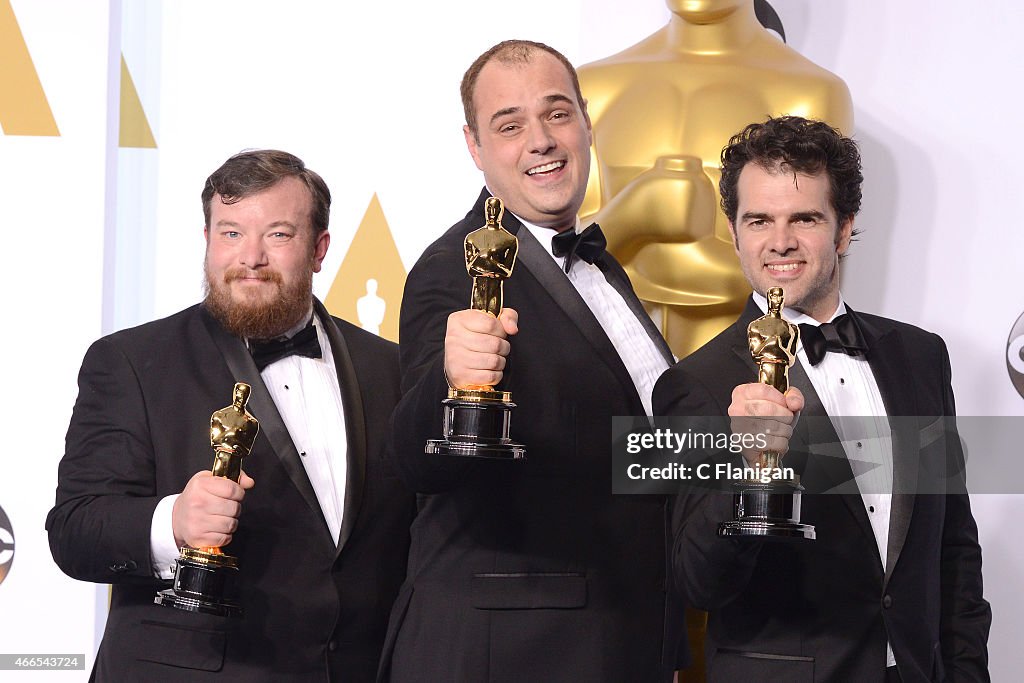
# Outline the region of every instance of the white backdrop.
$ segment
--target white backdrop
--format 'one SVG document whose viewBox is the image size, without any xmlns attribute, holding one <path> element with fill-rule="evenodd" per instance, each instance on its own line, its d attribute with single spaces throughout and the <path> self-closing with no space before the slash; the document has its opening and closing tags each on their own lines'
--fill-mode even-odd
<svg viewBox="0 0 1024 683">
<path fill-rule="evenodd" d="M 101 629 L 105 590 L 65 578 L 50 560 L 42 521 L 52 501 L 63 436 L 76 393 L 76 372 L 87 345 L 100 334 L 175 312 L 199 299 L 203 250 L 199 194 L 205 177 L 227 157 L 243 148 L 276 147 L 294 152 L 325 177 L 333 192 L 332 245 L 315 290 L 325 296 L 373 195 L 377 195 L 406 270 L 427 244 L 465 212 L 482 184 L 462 141 L 458 80 L 474 57 L 501 38 L 520 37 L 549 42 L 579 65 L 617 52 L 661 27 L 670 15 L 660 0 L 521 0 L 513 5 L 483 0 L 366 3 L 174 0 L 9 0 L 60 131 L 60 137 L 0 136 L 0 197 L 4 220 L 6 314 L 1 346 L 6 370 L 5 430 L 17 434 L 0 467 L 0 506 L 11 519 L 17 546 L 10 573 L 0 586 L 0 652 L 88 653 L 87 669 Z M 852 306 L 917 323 L 942 334 L 950 348 L 960 415 L 1024 415 L 1024 403 L 1006 372 L 1007 335 L 1024 308 L 1021 280 L 1024 233 L 1015 226 L 1011 208 L 1024 174 L 1011 154 L 1024 100 L 1016 84 L 1024 10 L 1013 0 L 972 3 L 936 0 L 895 3 L 878 0 L 771 0 L 784 22 L 790 46 L 847 81 L 852 94 L 866 177 L 861 239 L 846 262 L 845 293 Z M 995 616 L 990 645 L 994 680 L 1014 680 L 1024 663 L 1015 635 L 1024 627 L 1024 603 L 1015 588 L 1024 565 L 1023 537 L 1012 523 L 1024 508 L 1023 498 L 974 496 L 985 555 L 986 592 Z M 155 139 L 156 149 L 118 149 L 119 60 L 123 53 Z M 80 673 L 32 674 L 36 680 L 86 680 Z"/>
</svg>

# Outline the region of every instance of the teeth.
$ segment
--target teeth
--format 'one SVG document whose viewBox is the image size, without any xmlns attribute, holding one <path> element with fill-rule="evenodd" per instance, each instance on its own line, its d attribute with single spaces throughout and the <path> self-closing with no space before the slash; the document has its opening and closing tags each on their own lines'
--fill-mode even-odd
<svg viewBox="0 0 1024 683">
<path fill-rule="evenodd" d="M 799 264 L 792 263 L 794 264 L 771 264 L 765 265 L 769 270 L 778 271 L 791 271 L 796 270 Z"/>
<path fill-rule="evenodd" d="M 534 175 L 540 173 L 549 172 L 560 168 L 565 165 L 565 161 L 558 161 L 532 168 L 527 171 L 527 175 Z"/>
</svg>

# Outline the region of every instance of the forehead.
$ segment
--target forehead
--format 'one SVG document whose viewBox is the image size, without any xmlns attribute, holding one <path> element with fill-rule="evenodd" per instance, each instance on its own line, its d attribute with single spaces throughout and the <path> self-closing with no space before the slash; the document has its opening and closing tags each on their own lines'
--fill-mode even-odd
<svg viewBox="0 0 1024 683">
<path fill-rule="evenodd" d="M 211 222 L 215 223 L 219 220 L 249 220 L 257 222 L 289 221 L 297 225 L 310 219 L 312 208 L 312 196 L 308 188 L 299 178 L 287 176 L 270 187 L 226 205 L 219 194 L 215 194 L 211 202 Z"/>
<path fill-rule="evenodd" d="M 759 164 L 747 163 L 742 170 L 737 183 L 737 191 L 740 212 L 753 211 L 757 212 L 814 210 L 824 212 L 830 209 L 829 194 L 830 190 L 828 176 L 824 171 L 813 175 L 799 173 L 777 166 L 767 170 Z"/>
<path fill-rule="evenodd" d="M 500 110 L 519 107 L 524 108 L 539 102 L 552 95 L 563 95 L 575 104 L 576 98 L 571 78 L 566 68 L 556 57 L 542 50 L 533 50 L 528 61 L 503 62 L 496 58 L 488 62 L 481 70 L 474 88 L 473 101 L 478 117 L 488 117 Z"/>
</svg>

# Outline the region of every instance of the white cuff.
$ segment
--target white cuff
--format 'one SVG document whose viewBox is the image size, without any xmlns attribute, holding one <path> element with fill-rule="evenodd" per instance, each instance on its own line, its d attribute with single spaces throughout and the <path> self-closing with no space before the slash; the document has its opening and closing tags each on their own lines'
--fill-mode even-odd
<svg viewBox="0 0 1024 683">
<path fill-rule="evenodd" d="M 173 578 L 175 561 L 179 555 L 179 550 L 174 538 L 172 519 L 173 506 L 179 494 L 168 495 L 160 501 L 154 511 L 151 525 L 150 544 L 151 563 L 154 576 L 168 580 Z"/>
</svg>

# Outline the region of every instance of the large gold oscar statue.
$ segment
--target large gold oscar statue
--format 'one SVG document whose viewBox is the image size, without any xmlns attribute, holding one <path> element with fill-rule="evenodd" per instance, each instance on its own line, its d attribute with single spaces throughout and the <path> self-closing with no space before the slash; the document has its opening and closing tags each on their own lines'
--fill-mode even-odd
<svg viewBox="0 0 1024 683">
<path fill-rule="evenodd" d="M 734 133 L 770 115 L 792 114 L 824 120 L 849 134 L 854 118 L 849 90 L 839 78 L 807 60 L 762 27 L 755 16 L 753 0 L 665 0 L 673 15 L 666 27 L 624 51 L 578 69 L 593 126 L 594 142 L 590 182 L 581 215 L 584 223 L 592 219 L 601 223 L 611 252 L 622 262 L 640 296 L 678 357 L 686 356 L 734 321 L 751 289 L 740 271 L 725 217 L 719 207 L 720 152 Z"/>
</svg>

